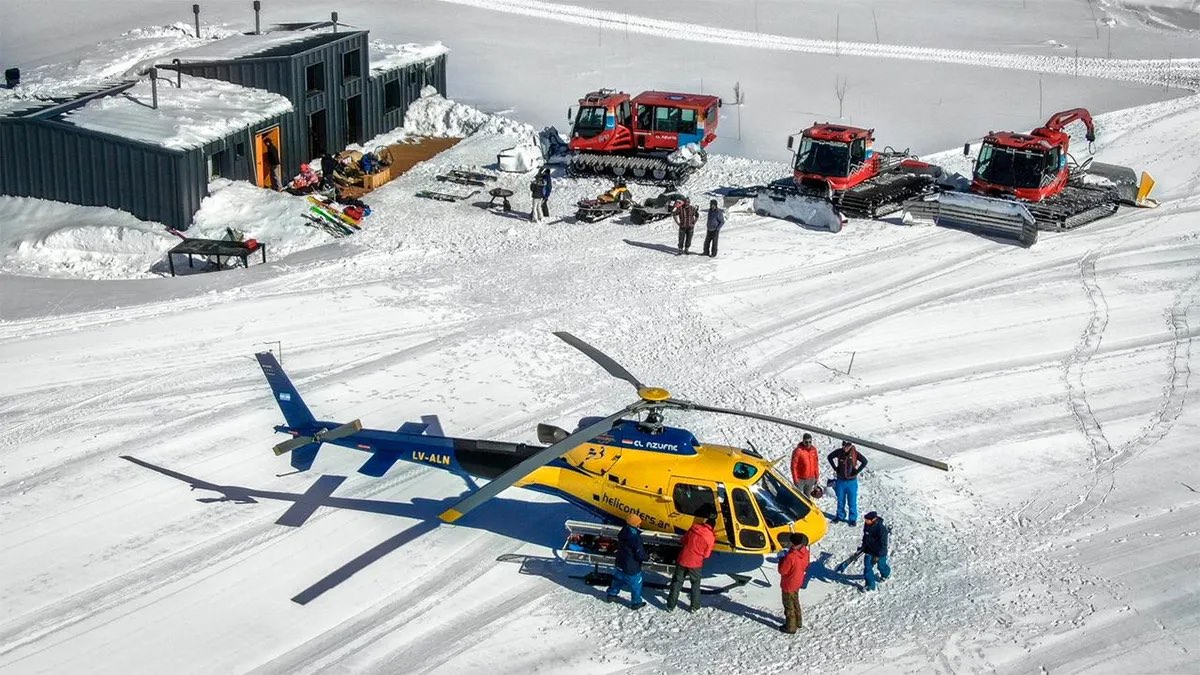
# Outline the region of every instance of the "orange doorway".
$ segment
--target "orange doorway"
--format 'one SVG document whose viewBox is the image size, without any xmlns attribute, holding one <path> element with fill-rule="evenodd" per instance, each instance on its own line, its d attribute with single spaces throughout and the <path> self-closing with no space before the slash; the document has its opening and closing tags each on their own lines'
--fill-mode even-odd
<svg viewBox="0 0 1200 675">
<path fill-rule="evenodd" d="M 274 145 L 282 163 L 282 152 L 280 144 L 280 128 L 276 126 L 256 133 L 254 143 L 255 149 L 254 160 L 256 185 L 268 189 L 272 188 L 271 172 L 265 161 L 265 140 L 269 138 Z"/>
</svg>

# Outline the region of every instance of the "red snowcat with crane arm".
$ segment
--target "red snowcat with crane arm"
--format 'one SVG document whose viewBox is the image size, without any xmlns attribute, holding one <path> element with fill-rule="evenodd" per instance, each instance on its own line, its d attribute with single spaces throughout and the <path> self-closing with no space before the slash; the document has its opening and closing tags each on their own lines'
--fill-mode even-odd
<svg viewBox="0 0 1200 675">
<path fill-rule="evenodd" d="M 568 176 L 600 175 L 659 184 L 680 183 L 706 162 L 707 155 L 704 149 L 715 140 L 721 101 L 717 96 L 650 91 L 631 97 L 627 93 L 603 88 L 578 100 L 579 112 L 567 115 L 573 122 L 569 143 Z"/>
<path fill-rule="evenodd" d="M 940 168 L 919 160 L 905 151 L 896 151 L 889 147 L 880 152 L 873 149 L 874 130 L 835 124 L 815 123 L 801 133 L 798 148 L 795 143 L 796 135 L 789 136 L 787 148 L 794 151 L 792 179 L 783 179 L 756 191 L 754 207 L 757 214 L 795 220 L 807 225 L 838 231 L 845 217 L 874 219 L 900 210 L 905 201 L 932 191 L 934 179 L 942 173 Z"/>
<path fill-rule="evenodd" d="M 1158 203 L 1148 197 L 1155 180 L 1143 170 L 1139 180 L 1132 168 L 1095 162 L 1090 157 L 1079 165 L 1069 153 L 1069 135 L 1062 129 L 1078 120 L 1084 123 L 1090 151 L 1096 135 L 1092 117 L 1086 109 L 1077 108 L 1053 114 L 1044 125 L 1026 134 L 1010 132 L 991 132 L 984 138 L 975 162 L 969 192 L 943 192 L 905 205 L 905 218 L 932 219 L 936 224 L 1017 239 L 1026 247 L 1035 244 L 1039 230 L 1065 231 L 1114 214 L 1120 204 L 1153 208 Z M 964 154 L 969 155 L 970 143 L 964 147 Z"/>
</svg>

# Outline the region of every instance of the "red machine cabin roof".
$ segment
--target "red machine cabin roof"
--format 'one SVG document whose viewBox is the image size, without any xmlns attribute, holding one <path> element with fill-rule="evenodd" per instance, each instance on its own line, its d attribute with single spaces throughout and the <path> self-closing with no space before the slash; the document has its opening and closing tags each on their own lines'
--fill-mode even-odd
<svg viewBox="0 0 1200 675">
<path fill-rule="evenodd" d="M 609 107 L 620 103 L 629 98 L 628 94 L 622 91 L 607 89 L 590 92 L 578 101 L 580 106 L 596 106 Z"/>
<path fill-rule="evenodd" d="M 861 138 L 871 138 L 872 130 L 846 126 L 827 124 L 815 124 L 804 132 L 805 135 L 818 140 L 848 143 Z"/>
<path fill-rule="evenodd" d="M 720 100 L 718 96 L 676 93 L 672 92 L 646 91 L 640 94 L 634 98 L 634 103 L 640 105 L 665 106 L 698 110 L 704 110 L 715 104 L 719 104 Z"/>
<path fill-rule="evenodd" d="M 984 143 L 989 143 L 1003 147 L 1024 150 L 1047 151 L 1055 147 L 1055 143 L 1045 137 L 1009 132 L 991 132 L 984 139 Z"/>
</svg>

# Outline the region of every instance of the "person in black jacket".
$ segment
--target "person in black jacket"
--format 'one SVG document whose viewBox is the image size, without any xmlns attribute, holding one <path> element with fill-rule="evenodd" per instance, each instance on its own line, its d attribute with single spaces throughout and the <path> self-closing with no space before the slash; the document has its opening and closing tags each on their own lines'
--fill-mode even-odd
<svg viewBox="0 0 1200 675">
<path fill-rule="evenodd" d="M 888 554 L 889 532 L 882 519 L 875 511 L 865 514 L 861 549 L 864 561 L 864 578 L 867 591 L 875 590 L 876 584 L 874 569 L 877 565 L 881 580 L 887 580 L 891 573 L 887 558 Z"/>
<path fill-rule="evenodd" d="M 321 174 L 321 186 L 327 188 L 332 188 L 335 186 L 334 177 L 338 167 L 338 160 L 326 151 L 320 158 Z"/>
<path fill-rule="evenodd" d="M 848 520 L 849 526 L 855 526 L 857 522 L 857 496 L 858 488 L 857 477 L 867 464 L 867 459 L 857 451 L 856 447 L 848 441 L 843 441 L 842 447 L 830 453 L 827 458 L 833 468 L 835 475 L 834 487 L 837 498 L 837 510 L 833 522 Z"/>
<path fill-rule="evenodd" d="M 269 173 L 271 188 L 276 191 L 282 191 L 281 162 L 279 152 L 272 140 L 268 137 L 263 139 L 264 149 L 263 161 Z"/>
<path fill-rule="evenodd" d="M 640 526 L 643 520 L 636 514 L 631 514 L 627 519 L 627 523 L 618 533 L 618 546 L 616 554 L 616 566 L 612 574 L 612 580 L 604 598 L 606 602 L 611 602 L 618 597 L 622 586 L 628 587 L 631 592 L 631 609 L 640 609 L 647 604 L 642 597 L 643 577 L 641 564 L 647 560 L 647 555 L 641 540 Z"/>
</svg>

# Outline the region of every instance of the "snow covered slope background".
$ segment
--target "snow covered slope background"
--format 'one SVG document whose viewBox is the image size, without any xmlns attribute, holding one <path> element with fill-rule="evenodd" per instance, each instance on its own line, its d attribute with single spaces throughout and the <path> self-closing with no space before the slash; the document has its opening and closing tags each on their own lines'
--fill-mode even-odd
<svg viewBox="0 0 1200 675">
<path fill-rule="evenodd" d="M 442 169 L 486 164 L 515 137 L 482 133 L 374 193 L 365 231 L 330 244 L 312 228 L 264 233 L 294 243 L 278 260 L 242 271 L 161 279 L 153 260 L 172 240 L 118 212 L 88 212 L 46 203 L 0 198 L 0 320 L 0 672 L 807 672 L 1182 672 L 1195 663 L 1200 636 L 1200 475 L 1193 458 L 1200 413 L 1193 393 L 1200 300 L 1200 163 L 1193 151 L 1200 117 L 1194 86 L 1196 52 L 1189 3 L 1042 2 L 578 3 L 584 10 L 640 14 L 627 37 L 569 8 L 504 0 L 491 12 L 472 2 L 289 6 L 288 20 L 333 9 L 390 43 L 439 38 L 451 47 L 453 95 L 535 125 L 556 122 L 577 92 L 600 86 L 683 88 L 746 86 L 750 98 L 738 143 L 735 111 L 727 109 L 722 151 L 687 188 L 694 194 L 780 176 L 782 138 L 809 123 L 814 101 L 829 115 L 834 71 L 865 83 L 852 118 L 924 151 L 952 147 L 993 127 L 1031 128 L 1056 109 L 1085 105 L 1100 112 L 1098 158 L 1152 171 L 1163 207 L 1127 212 L 1064 235 L 1045 234 L 1031 250 L 961 232 L 855 220 L 836 236 L 731 211 L 719 258 L 673 257 L 670 225 L 529 223 L 474 207 L 414 199 Z M 858 532 L 838 525 L 815 549 L 802 636 L 777 634 L 778 588 L 746 586 L 695 615 L 607 606 L 551 556 L 565 520 L 583 514 L 558 501 L 513 489 L 456 527 L 434 525 L 434 516 L 463 492 L 461 480 L 427 469 L 400 465 L 381 480 L 355 474 L 364 456 L 330 447 L 301 475 L 269 452 L 279 415 L 250 353 L 282 346 L 284 364 L 317 414 L 385 429 L 435 414 L 448 434 L 532 442 L 537 421 L 572 426 L 579 417 L 625 404 L 626 390 L 549 334 L 566 329 L 606 350 L 644 379 L 703 401 L 807 419 L 948 460 L 950 475 L 872 454 L 861 501 L 894 524 L 893 580 L 868 596 L 828 569 L 856 546 Z M 4 61 L 53 61 L 144 23 L 176 21 L 186 5 L 108 5 L 83 34 L 17 2 L 0 9 Z M 653 20 L 832 41 L 828 15 L 840 13 L 840 40 L 874 43 L 870 9 L 879 17 L 881 44 L 927 47 L 923 61 L 824 54 L 735 42 L 671 40 Z M 197 228 L 286 222 L 287 200 L 234 184 L 220 186 Z M 796 439 L 777 427 L 694 415 L 676 420 L 711 442 L 754 444 L 782 456 Z M 1115 57 L 1156 61 L 1086 65 L 1109 79 L 1063 74 L 1054 56 L 1103 57 L 1109 29 Z M 605 188 L 601 181 L 557 182 L 555 215 Z M 275 523 L 295 503 L 315 510 L 300 528 Z M 239 3 L 205 3 L 214 20 L 247 10 Z M 982 52 L 1010 54 L 1012 70 L 991 68 Z M 1004 21 L 1036 10 L 1039 21 Z M 770 563 L 759 579 L 778 582 Z"/>
</svg>

